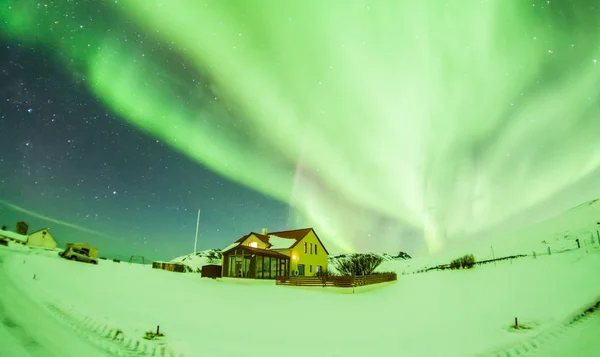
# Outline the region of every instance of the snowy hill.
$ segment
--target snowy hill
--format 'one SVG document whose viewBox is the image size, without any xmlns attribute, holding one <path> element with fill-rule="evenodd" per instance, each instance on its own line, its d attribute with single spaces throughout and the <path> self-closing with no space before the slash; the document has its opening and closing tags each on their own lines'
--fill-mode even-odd
<svg viewBox="0 0 600 357">
<path fill-rule="evenodd" d="M 473 254 L 478 261 L 510 256 L 523 255 L 531 256 L 548 254 L 548 248 L 553 254 L 577 248 L 577 238 L 584 252 L 600 245 L 598 234 L 600 218 L 600 199 L 595 199 L 583 203 L 572 208 L 555 217 L 519 230 L 478 237 L 458 245 L 454 248 L 444 251 L 432 256 L 416 257 L 410 260 L 384 261 L 377 270 L 382 271 L 395 271 L 400 274 L 413 272 L 425 268 L 448 263 L 452 260 L 466 254 Z"/>
<path fill-rule="evenodd" d="M 404 252 L 399 252 L 398 254 L 394 255 L 387 253 L 367 253 L 369 254 L 373 254 L 381 257 L 383 263 L 396 262 L 404 261 L 412 259 L 411 256 Z M 328 269 L 333 272 L 336 272 L 336 263 L 340 260 L 355 255 L 356 253 L 351 254 L 344 254 L 329 256 L 328 261 Z"/>
<path fill-rule="evenodd" d="M 394 255 L 387 253 L 367 253 L 369 254 L 373 254 L 379 256 L 384 260 L 382 261 L 394 261 L 411 259 L 411 256 L 404 252 L 400 252 L 396 255 Z M 354 255 L 354 254 L 350 253 L 352 254 L 342 254 L 329 256 L 329 263 L 335 263 L 335 261 Z"/>
<path fill-rule="evenodd" d="M 195 272 L 200 272 L 203 265 L 215 264 L 220 265 L 221 263 L 222 254 L 220 249 L 213 249 L 209 250 L 198 252 L 194 255 L 193 253 L 186 255 L 174 258 L 169 262 L 176 263 L 182 263 L 188 267 L 188 271 Z"/>
</svg>

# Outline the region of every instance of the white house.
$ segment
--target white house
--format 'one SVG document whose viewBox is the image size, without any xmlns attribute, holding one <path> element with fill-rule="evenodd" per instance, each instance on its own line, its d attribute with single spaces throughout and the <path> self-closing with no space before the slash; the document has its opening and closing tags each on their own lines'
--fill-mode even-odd
<svg viewBox="0 0 600 357">
<path fill-rule="evenodd" d="M 27 240 L 26 245 L 30 246 L 34 246 L 41 247 L 54 250 L 57 246 L 57 242 L 52 236 L 47 228 L 39 230 L 28 235 L 28 239 Z"/>
<path fill-rule="evenodd" d="M 28 236 L 16 233 L 11 231 L 6 230 L 2 229 L 4 230 L 0 230 L 0 238 L 4 238 L 6 240 L 25 245 L 26 244 L 28 240 Z"/>
<path fill-rule="evenodd" d="M 47 228 L 44 228 L 29 234 L 27 233 L 28 225 L 24 222 L 18 222 L 16 226 L 16 232 L 6 230 L 6 226 L 3 226 L 0 230 L 0 238 L 4 238 L 4 240 L 11 241 L 20 244 L 31 246 L 40 247 L 53 250 L 57 248 L 57 243 Z"/>
</svg>

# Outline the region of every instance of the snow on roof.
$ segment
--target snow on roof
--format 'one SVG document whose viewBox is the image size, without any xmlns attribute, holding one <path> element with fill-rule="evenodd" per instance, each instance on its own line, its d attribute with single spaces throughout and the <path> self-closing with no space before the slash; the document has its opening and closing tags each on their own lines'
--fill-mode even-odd
<svg viewBox="0 0 600 357">
<path fill-rule="evenodd" d="M 27 242 L 28 238 L 28 236 L 22 235 L 15 232 L 4 230 L 0 230 L 0 237 L 4 237 L 23 242 Z"/>
<path fill-rule="evenodd" d="M 231 244 L 223 249 L 222 252 L 224 252 L 239 245 L 241 243 L 239 242 L 233 242 L 235 243 Z"/>
<path fill-rule="evenodd" d="M 297 240 L 293 238 L 282 238 L 274 235 L 270 235 L 269 237 L 269 241 L 271 245 L 268 249 L 289 249 L 292 245 L 296 243 Z"/>
</svg>

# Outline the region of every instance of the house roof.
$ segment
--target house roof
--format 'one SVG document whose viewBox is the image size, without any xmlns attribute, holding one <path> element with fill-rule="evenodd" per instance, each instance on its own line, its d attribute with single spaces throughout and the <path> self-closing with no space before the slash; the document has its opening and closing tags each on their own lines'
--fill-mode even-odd
<svg viewBox="0 0 600 357">
<path fill-rule="evenodd" d="M 47 231 L 49 235 L 50 233 L 50 232 L 48 228 L 43 228 L 38 230 L 37 230 L 28 234 L 29 235 L 43 231 Z"/>
<path fill-rule="evenodd" d="M 258 233 L 252 232 L 242 237 L 235 242 L 237 243 L 241 243 L 251 235 L 253 235 L 255 236 L 264 243 L 268 245 L 270 245 L 269 238 L 267 235 L 260 234 Z"/>
<path fill-rule="evenodd" d="M 239 248 L 246 250 L 247 250 L 258 255 L 265 256 L 276 257 L 280 258 L 289 259 L 290 257 L 288 256 L 272 250 L 256 248 L 240 245 Z M 221 252 L 225 255 L 227 255 L 227 251 L 225 251 Z M 228 249 L 228 251 L 232 250 L 233 249 Z"/>
<path fill-rule="evenodd" d="M 0 237 L 4 237 L 20 241 L 25 242 L 28 240 L 28 236 L 19 234 L 15 232 L 4 230 L 0 230 Z"/>
<path fill-rule="evenodd" d="M 312 231 L 319 242 L 327 254 L 329 254 L 326 248 L 316 233 L 313 228 L 304 228 L 302 229 L 291 230 L 285 231 L 271 232 L 266 235 L 261 234 L 252 232 L 244 236 L 239 239 L 233 244 L 227 247 L 223 252 L 231 249 L 239 245 L 251 235 L 255 236 L 270 247 L 277 241 L 280 243 L 276 238 L 292 239 L 296 241 L 292 244 L 286 247 L 272 248 L 275 249 L 290 249 L 294 247 L 308 234 Z M 273 236 L 273 241 L 269 238 Z M 280 244 L 274 244 L 278 246 Z"/>
</svg>

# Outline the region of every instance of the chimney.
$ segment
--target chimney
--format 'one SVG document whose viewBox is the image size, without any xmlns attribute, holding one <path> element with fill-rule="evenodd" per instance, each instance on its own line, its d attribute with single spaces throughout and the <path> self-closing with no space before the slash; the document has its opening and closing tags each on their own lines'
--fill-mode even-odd
<svg viewBox="0 0 600 357">
<path fill-rule="evenodd" d="M 268 235 L 268 231 L 267 228 L 262 228 L 262 235 Z"/>
<path fill-rule="evenodd" d="M 16 233 L 23 235 L 27 235 L 28 227 L 28 226 L 25 222 L 21 221 L 16 224 Z"/>
</svg>

